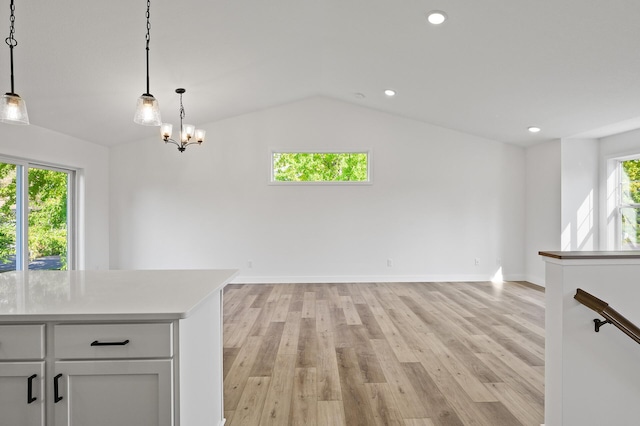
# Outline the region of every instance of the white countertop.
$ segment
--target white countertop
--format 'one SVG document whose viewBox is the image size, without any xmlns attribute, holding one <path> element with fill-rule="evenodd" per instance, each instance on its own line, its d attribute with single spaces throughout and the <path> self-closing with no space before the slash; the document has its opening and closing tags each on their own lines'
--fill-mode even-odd
<svg viewBox="0 0 640 426">
<path fill-rule="evenodd" d="M 237 274 L 237 270 L 141 270 L 129 271 L 114 270 L 110 271 L 48 271 L 8 272 L 0 274 L 0 322 L 76 320 L 88 321 L 115 320 L 169 320 L 187 318 L 201 302 L 220 290 Z"/>
</svg>

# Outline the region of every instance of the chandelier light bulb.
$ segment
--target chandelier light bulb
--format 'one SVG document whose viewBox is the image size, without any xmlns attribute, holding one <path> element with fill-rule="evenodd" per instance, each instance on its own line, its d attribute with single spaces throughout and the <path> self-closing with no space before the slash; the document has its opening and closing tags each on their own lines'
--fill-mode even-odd
<svg viewBox="0 0 640 426">
<path fill-rule="evenodd" d="M 206 132 L 205 130 L 201 129 L 196 129 L 195 132 L 195 138 L 197 142 L 197 143 L 201 144 L 204 140 Z"/>
<path fill-rule="evenodd" d="M 189 124 L 184 124 L 183 127 L 183 142 L 187 142 L 193 137 L 195 130 L 195 125 Z"/>
<path fill-rule="evenodd" d="M 169 123 L 162 123 L 161 128 L 161 133 L 163 140 L 167 141 L 172 135 L 172 131 L 173 125 Z"/>
</svg>

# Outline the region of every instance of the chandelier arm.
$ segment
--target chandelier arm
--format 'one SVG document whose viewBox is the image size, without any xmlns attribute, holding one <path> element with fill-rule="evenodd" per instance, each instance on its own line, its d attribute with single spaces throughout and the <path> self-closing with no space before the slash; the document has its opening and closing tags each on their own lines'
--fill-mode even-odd
<svg viewBox="0 0 640 426">
<path fill-rule="evenodd" d="M 182 145 L 173 139 L 169 138 L 167 139 L 162 139 L 166 142 L 164 143 L 170 143 L 175 144 L 175 145 L 180 147 Z"/>
<path fill-rule="evenodd" d="M 201 144 L 201 142 L 196 141 L 194 142 L 189 142 L 183 145 L 184 146 L 186 147 L 187 146 L 195 144 Z"/>
</svg>

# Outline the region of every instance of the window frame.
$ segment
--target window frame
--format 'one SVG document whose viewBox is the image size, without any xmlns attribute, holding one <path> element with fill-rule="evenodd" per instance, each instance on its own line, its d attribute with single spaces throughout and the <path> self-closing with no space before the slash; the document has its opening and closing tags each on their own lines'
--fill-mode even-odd
<svg viewBox="0 0 640 426">
<path fill-rule="evenodd" d="M 271 148 L 269 151 L 269 185 L 278 186 L 368 186 L 373 184 L 373 153 L 372 149 L 342 149 L 338 150 L 326 149 L 313 150 L 315 149 L 279 149 Z M 278 181 L 274 179 L 274 155 L 279 153 L 324 154 L 366 154 L 367 158 L 367 181 Z"/>
<path fill-rule="evenodd" d="M 622 209 L 627 208 L 640 209 L 640 203 L 623 203 L 623 187 L 622 189 L 623 181 L 623 163 L 627 161 L 636 160 L 640 160 L 640 154 L 636 154 L 634 155 L 615 158 L 615 168 L 616 192 L 615 217 L 616 217 L 614 229 L 615 235 L 614 239 L 615 249 L 622 251 L 630 251 L 635 249 L 633 248 L 623 248 L 623 242 L 622 233 L 623 229 L 622 224 Z"/>
<path fill-rule="evenodd" d="M 16 250 L 16 271 L 28 270 L 29 260 L 28 233 L 29 195 L 28 190 L 29 186 L 28 175 L 29 168 L 34 168 L 54 171 L 68 174 L 67 185 L 67 270 L 76 270 L 78 265 L 77 240 L 78 233 L 77 224 L 77 207 L 78 169 L 50 163 L 0 155 L 0 162 L 16 165 L 16 241 L 21 240 L 20 250 Z"/>
</svg>

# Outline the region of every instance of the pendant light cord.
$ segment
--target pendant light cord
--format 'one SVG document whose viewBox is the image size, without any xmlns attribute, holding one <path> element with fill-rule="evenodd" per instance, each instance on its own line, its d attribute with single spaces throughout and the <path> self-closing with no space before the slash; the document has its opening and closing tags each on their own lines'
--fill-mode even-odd
<svg viewBox="0 0 640 426">
<path fill-rule="evenodd" d="M 10 5 L 10 32 L 9 36 L 5 40 L 6 44 L 10 47 L 10 67 L 11 75 L 10 73 L 11 83 L 11 94 L 14 94 L 14 81 L 13 52 L 13 48 L 17 45 L 17 41 L 14 37 L 15 30 L 14 26 L 15 20 L 15 14 L 14 16 L 15 9 L 14 2 L 15 1 L 11 0 Z"/>
<path fill-rule="evenodd" d="M 150 87 L 149 78 L 149 54 L 150 32 L 150 0 L 147 0 L 147 7 L 146 18 L 147 22 L 146 45 L 146 91 L 145 95 L 150 96 L 150 92 L 149 85 Z"/>
</svg>

